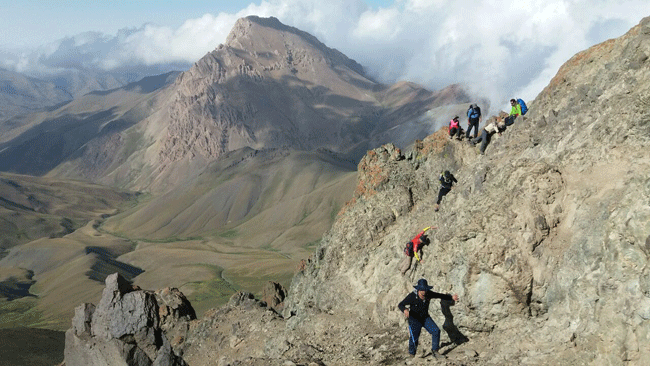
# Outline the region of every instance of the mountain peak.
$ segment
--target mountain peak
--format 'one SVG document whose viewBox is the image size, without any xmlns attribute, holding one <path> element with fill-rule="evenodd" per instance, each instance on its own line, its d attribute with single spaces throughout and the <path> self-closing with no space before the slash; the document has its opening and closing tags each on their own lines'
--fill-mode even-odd
<svg viewBox="0 0 650 366">
<path fill-rule="evenodd" d="M 306 32 L 282 23 L 275 17 L 263 18 L 256 16 L 249 16 L 237 20 L 226 40 L 226 46 L 239 50 L 245 50 L 254 55 L 269 58 L 283 57 L 290 64 L 304 62 L 311 64 L 315 61 L 321 61 L 330 66 L 344 66 L 359 74 L 364 74 L 363 67 L 355 61 L 350 59 L 336 49 L 331 49 L 321 42 L 314 36 Z"/>
<path fill-rule="evenodd" d="M 197 62 L 192 68 L 177 79 L 178 93 L 170 108 L 169 134 L 160 151 L 161 161 L 166 164 L 181 160 L 186 157 L 202 156 L 208 159 L 217 159 L 227 152 L 246 147 L 256 149 L 290 147 L 305 150 L 325 148 L 358 160 L 368 148 L 369 143 L 393 141 L 391 129 L 400 123 L 417 120 L 429 110 L 436 99 L 434 93 L 414 84 L 407 90 L 399 90 L 391 95 L 410 94 L 409 106 L 396 102 L 387 107 L 383 102 L 387 99 L 384 92 L 387 88 L 364 75 L 362 66 L 335 49 L 329 48 L 315 37 L 299 29 L 282 24 L 278 19 L 251 16 L 237 20 L 225 42 Z M 414 130 L 423 137 L 430 126 L 419 123 Z"/>
</svg>

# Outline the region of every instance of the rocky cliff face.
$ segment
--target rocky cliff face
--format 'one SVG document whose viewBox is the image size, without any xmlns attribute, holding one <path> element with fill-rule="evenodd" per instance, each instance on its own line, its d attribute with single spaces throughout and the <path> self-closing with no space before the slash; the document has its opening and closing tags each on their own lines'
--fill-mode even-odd
<svg viewBox="0 0 650 366">
<path fill-rule="evenodd" d="M 417 142 L 406 154 L 390 144 L 370 151 L 359 163 L 359 183 L 353 200 L 342 211 L 312 257 L 301 265 L 284 302 L 283 319 L 248 296 L 238 297 L 229 306 L 206 316 L 189 330 L 182 348 L 192 364 L 325 364 L 348 365 L 377 364 L 428 364 L 430 359 L 406 360 L 407 333 L 403 318 L 396 306 L 419 278 L 426 278 L 436 291 L 460 294 L 458 303 L 432 303 L 431 315 L 445 331 L 442 340 L 447 365 L 557 364 L 580 365 L 645 365 L 650 357 L 650 190 L 650 112 L 648 108 L 650 61 L 650 17 L 621 37 L 591 48 L 568 61 L 545 90 L 530 105 L 530 112 L 499 136 L 494 136 L 484 155 L 465 142 L 448 139 L 444 130 Z M 403 277 L 398 270 L 403 244 L 426 226 L 435 226 L 422 260 Z M 440 171 L 449 169 L 459 181 L 435 211 Z M 429 347 L 425 336 L 420 347 Z"/>
<path fill-rule="evenodd" d="M 303 273 L 295 276 L 285 311 L 299 313 L 310 303 L 324 311 L 353 311 L 379 325 L 397 327 L 401 316 L 394 308 L 419 277 L 427 278 L 437 291 L 459 293 L 461 300 L 452 309 L 457 327 L 471 339 L 484 341 L 483 360 L 495 363 L 546 364 L 644 364 L 650 356 L 647 346 L 650 327 L 649 257 L 650 227 L 650 167 L 647 147 L 650 140 L 649 83 L 650 21 L 648 17 L 621 38 L 605 42 L 575 56 L 562 67 L 549 86 L 531 103 L 530 113 L 492 141 L 485 156 L 478 156 L 474 148 L 457 141 L 441 143 L 444 136 L 427 138 L 407 157 L 389 145 L 371 152 L 361 161 L 357 202 L 342 213 Z M 397 271 L 402 244 L 426 226 L 437 226 L 422 263 L 404 280 Z M 440 212 L 434 212 L 437 189 L 436 175 L 443 169 L 450 169 L 460 181 L 443 201 Z"/>
</svg>

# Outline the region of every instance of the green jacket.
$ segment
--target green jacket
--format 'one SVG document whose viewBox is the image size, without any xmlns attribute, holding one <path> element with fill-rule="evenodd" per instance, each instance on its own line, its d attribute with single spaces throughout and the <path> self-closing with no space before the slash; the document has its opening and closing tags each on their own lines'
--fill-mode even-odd
<svg viewBox="0 0 650 366">
<path fill-rule="evenodd" d="M 515 115 L 522 115 L 521 111 L 521 107 L 518 102 L 511 108 L 510 116 Z"/>
</svg>

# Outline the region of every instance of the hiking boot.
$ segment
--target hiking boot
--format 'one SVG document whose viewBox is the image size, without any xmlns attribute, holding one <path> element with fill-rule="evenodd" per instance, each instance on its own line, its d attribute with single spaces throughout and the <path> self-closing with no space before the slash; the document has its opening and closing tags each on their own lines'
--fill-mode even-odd
<svg viewBox="0 0 650 366">
<path fill-rule="evenodd" d="M 442 360 L 446 359 L 446 356 L 443 355 L 437 351 L 432 351 L 431 357 L 436 360 Z"/>
</svg>

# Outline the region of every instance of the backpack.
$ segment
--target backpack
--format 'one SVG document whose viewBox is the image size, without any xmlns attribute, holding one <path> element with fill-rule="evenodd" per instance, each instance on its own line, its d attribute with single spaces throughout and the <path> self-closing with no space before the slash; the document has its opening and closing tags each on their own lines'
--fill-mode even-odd
<svg viewBox="0 0 650 366">
<path fill-rule="evenodd" d="M 519 104 L 521 108 L 521 111 L 522 115 L 525 115 L 528 109 L 523 99 L 517 99 L 517 101 Z"/>
<path fill-rule="evenodd" d="M 473 107 L 470 107 L 467 112 L 468 118 L 473 119 L 478 119 L 480 116 L 480 108 L 477 106 Z"/>
<path fill-rule="evenodd" d="M 404 249 L 404 254 L 409 257 L 413 257 L 414 255 L 413 246 L 413 242 L 411 241 L 409 241 L 406 245 Z"/>
<path fill-rule="evenodd" d="M 448 171 L 446 171 L 441 174 L 440 179 L 441 183 L 446 184 L 452 184 L 451 173 Z"/>
</svg>

